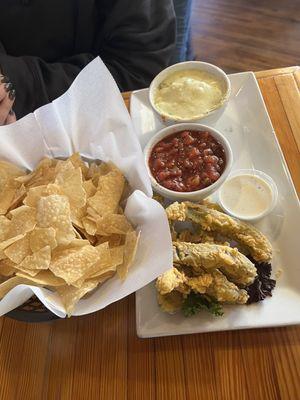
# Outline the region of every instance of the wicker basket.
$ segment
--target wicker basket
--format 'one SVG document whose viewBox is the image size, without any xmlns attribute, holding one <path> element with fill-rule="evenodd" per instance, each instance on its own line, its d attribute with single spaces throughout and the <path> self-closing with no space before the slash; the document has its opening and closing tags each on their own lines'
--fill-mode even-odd
<svg viewBox="0 0 300 400">
<path fill-rule="evenodd" d="M 35 323 L 38 322 L 45 322 L 53 320 L 58 319 L 58 317 L 46 308 L 40 301 L 36 296 L 33 296 L 23 304 L 17 308 L 6 314 L 6 316 L 16 320 Z"/>
</svg>

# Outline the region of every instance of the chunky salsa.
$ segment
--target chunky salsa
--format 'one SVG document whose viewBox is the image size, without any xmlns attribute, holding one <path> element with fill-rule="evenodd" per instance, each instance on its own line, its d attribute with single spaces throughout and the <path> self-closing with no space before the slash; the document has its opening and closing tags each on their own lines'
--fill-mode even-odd
<svg viewBox="0 0 300 400">
<path fill-rule="evenodd" d="M 223 147 L 208 131 L 194 131 L 184 130 L 186 131 L 177 132 L 166 137 L 157 143 L 153 148 L 148 161 L 151 172 L 153 176 L 159 184 L 170 190 L 181 192 L 189 192 L 199 190 L 209 186 L 218 180 L 224 170 L 226 162 L 225 152 Z"/>
</svg>

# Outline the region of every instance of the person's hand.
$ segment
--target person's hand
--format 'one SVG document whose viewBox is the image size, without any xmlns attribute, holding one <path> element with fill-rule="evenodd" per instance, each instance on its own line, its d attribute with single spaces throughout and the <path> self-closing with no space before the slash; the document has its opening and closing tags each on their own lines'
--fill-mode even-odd
<svg viewBox="0 0 300 400">
<path fill-rule="evenodd" d="M 15 91 L 12 84 L 9 80 L 9 78 L 0 74 L 0 125 L 6 125 L 16 121 L 16 116 L 12 108 L 15 98 Z"/>
</svg>

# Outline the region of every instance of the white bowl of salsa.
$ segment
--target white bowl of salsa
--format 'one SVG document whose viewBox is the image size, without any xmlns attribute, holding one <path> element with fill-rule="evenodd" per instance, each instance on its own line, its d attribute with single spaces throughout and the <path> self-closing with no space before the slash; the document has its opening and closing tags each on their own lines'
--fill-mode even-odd
<svg viewBox="0 0 300 400">
<path fill-rule="evenodd" d="M 230 81 L 225 72 L 218 67 L 212 64 L 198 61 L 187 61 L 170 66 L 159 73 L 152 81 L 149 88 L 149 100 L 152 107 L 161 118 L 164 123 L 169 124 L 187 122 L 197 122 L 207 124 L 215 123 L 223 113 L 227 105 L 231 90 Z"/>
<path fill-rule="evenodd" d="M 227 139 L 217 130 L 202 124 L 194 123 L 183 123 L 170 126 L 163 129 L 151 138 L 144 149 L 144 154 L 147 168 L 154 191 L 169 199 L 176 200 L 187 200 L 196 201 L 204 199 L 210 195 L 220 187 L 230 173 L 233 159 L 231 147 Z"/>
</svg>

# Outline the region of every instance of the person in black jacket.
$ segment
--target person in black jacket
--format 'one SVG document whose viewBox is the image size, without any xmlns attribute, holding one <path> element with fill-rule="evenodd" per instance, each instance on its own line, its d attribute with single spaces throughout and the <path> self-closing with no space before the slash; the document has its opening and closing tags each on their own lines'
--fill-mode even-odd
<svg viewBox="0 0 300 400">
<path fill-rule="evenodd" d="M 175 18 L 172 0 L 0 0 L 0 125 L 12 122 L 63 94 L 68 88 L 80 70 L 99 54 L 114 77 L 121 91 L 131 90 L 146 87 L 157 73 L 168 65 L 175 45 Z"/>
</svg>

